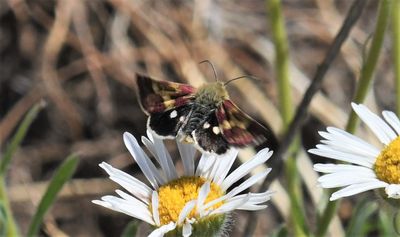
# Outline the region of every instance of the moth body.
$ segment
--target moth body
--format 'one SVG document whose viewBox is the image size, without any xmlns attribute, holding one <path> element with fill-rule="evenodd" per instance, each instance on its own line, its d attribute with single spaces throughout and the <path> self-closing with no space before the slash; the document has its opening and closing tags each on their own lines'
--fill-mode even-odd
<svg viewBox="0 0 400 237">
<path fill-rule="evenodd" d="M 192 108 L 185 123 L 183 124 L 182 125 L 180 130 L 178 134 L 181 136 L 180 140 L 189 143 L 194 143 L 192 133 L 196 130 L 202 127 L 207 121 L 210 115 L 211 114 L 215 113 L 216 108 L 215 104 L 202 104 L 195 101 L 196 102 L 193 102 L 191 106 Z"/>
<path fill-rule="evenodd" d="M 225 100 L 229 100 L 229 96 L 226 89 L 224 84 L 221 82 L 216 82 L 212 83 L 206 84 L 198 88 L 198 90 L 195 95 L 195 100 L 198 104 L 203 105 L 209 105 L 216 108 Z"/>
<path fill-rule="evenodd" d="M 157 81 L 145 76 L 137 75 L 138 96 L 140 104 L 144 112 L 149 116 L 147 126 L 156 135 L 162 138 L 176 138 L 182 142 L 189 143 L 193 143 L 200 151 L 204 152 L 215 153 L 219 155 L 226 153 L 230 147 L 243 147 L 249 145 L 257 145 L 266 140 L 265 132 L 267 131 L 264 127 L 255 121 L 239 109 L 230 99 L 224 83 L 220 82 L 209 83 L 197 88 L 188 85 L 164 81 Z"/>
</svg>

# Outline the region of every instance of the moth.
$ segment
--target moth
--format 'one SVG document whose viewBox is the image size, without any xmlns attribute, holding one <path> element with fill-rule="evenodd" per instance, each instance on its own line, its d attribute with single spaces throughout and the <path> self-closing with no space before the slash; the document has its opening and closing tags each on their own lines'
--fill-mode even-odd
<svg viewBox="0 0 400 237">
<path fill-rule="evenodd" d="M 181 142 L 194 144 L 201 152 L 215 153 L 219 155 L 226 153 L 230 147 L 244 147 L 250 145 L 258 145 L 265 141 L 268 130 L 239 109 L 230 99 L 224 83 L 220 81 L 205 84 L 197 89 L 189 85 L 165 81 L 158 81 L 143 75 L 137 74 L 138 99 L 142 109 L 148 116 L 147 127 L 154 133 L 162 138 L 176 138 Z"/>
</svg>

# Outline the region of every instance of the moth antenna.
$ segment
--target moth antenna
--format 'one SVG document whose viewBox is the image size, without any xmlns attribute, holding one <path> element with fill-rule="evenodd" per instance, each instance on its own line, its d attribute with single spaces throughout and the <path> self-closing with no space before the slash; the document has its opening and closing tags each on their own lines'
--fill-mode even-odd
<svg viewBox="0 0 400 237">
<path fill-rule="evenodd" d="M 230 83 L 236 80 L 246 78 L 251 79 L 257 81 L 262 81 L 258 78 L 253 76 L 247 75 L 243 76 L 242 76 L 231 79 L 224 83 L 225 86 Z"/>
<path fill-rule="evenodd" d="M 213 64 L 208 60 L 204 60 L 200 62 L 199 63 L 199 64 L 203 63 L 207 63 L 212 67 L 214 75 L 214 78 L 217 82 L 218 80 L 218 78 L 217 73 Z"/>
</svg>

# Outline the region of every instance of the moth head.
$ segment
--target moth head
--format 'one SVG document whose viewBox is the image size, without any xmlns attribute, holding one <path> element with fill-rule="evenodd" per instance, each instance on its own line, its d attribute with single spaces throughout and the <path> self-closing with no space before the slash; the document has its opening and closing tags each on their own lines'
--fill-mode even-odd
<svg viewBox="0 0 400 237">
<path fill-rule="evenodd" d="M 221 103 L 225 100 L 229 99 L 229 96 L 224 83 L 219 81 L 217 82 L 206 84 L 204 85 L 199 88 L 196 94 L 196 102 L 203 104 L 213 104 L 218 105 Z"/>
</svg>

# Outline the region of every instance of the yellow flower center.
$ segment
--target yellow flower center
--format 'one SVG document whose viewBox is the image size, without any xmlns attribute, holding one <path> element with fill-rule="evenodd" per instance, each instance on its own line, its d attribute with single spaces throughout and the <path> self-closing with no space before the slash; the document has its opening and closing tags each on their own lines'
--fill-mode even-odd
<svg viewBox="0 0 400 237">
<path fill-rule="evenodd" d="M 394 140 L 381 151 L 375 162 L 374 169 L 376 174 L 379 179 L 388 183 L 393 184 L 400 184 L 400 137 L 398 137 Z"/>
<path fill-rule="evenodd" d="M 170 182 L 166 184 L 159 188 L 158 192 L 159 200 L 159 205 L 158 209 L 160 218 L 161 225 L 165 225 L 172 221 L 175 222 L 177 221 L 180 213 L 183 208 L 189 201 L 197 199 L 201 186 L 207 181 L 200 177 L 182 177 L 178 179 Z M 220 197 L 224 194 L 220 187 L 216 183 L 211 182 L 210 187 L 210 191 L 204 203 L 207 203 Z M 196 208 L 194 208 L 188 216 L 188 218 L 196 218 Z M 220 202 L 211 207 L 214 209 L 222 205 L 222 202 Z"/>
</svg>

